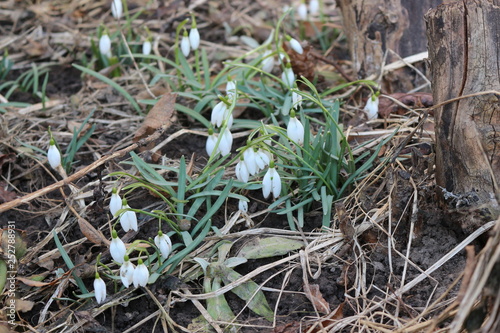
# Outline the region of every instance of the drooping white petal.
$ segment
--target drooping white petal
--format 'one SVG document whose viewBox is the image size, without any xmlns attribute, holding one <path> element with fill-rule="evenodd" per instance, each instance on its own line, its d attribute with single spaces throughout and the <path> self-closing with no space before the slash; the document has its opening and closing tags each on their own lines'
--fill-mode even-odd
<svg viewBox="0 0 500 333">
<path fill-rule="evenodd" d="M 270 162 L 270 158 L 269 157 L 263 150 L 259 148 L 259 149 L 256 153 L 255 161 L 258 166 L 259 170 L 261 170 L 268 166 Z"/>
<path fill-rule="evenodd" d="M 272 193 L 275 198 L 279 197 L 281 190 L 281 179 L 279 175 L 279 174 L 274 167 L 273 168 L 269 168 L 265 175 L 264 176 L 262 183 L 263 196 L 266 198 Z"/>
<path fill-rule="evenodd" d="M 298 41 L 294 38 L 292 38 L 289 42 L 292 49 L 299 54 L 303 54 L 303 50 L 302 46 L 299 41 Z"/>
<path fill-rule="evenodd" d="M 243 160 L 240 160 L 237 164 L 235 168 L 235 173 L 238 180 L 242 182 L 247 183 L 249 179 L 249 173 L 246 165 Z"/>
<path fill-rule="evenodd" d="M 181 40 L 181 50 L 183 54 L 186 58 L 189 56 L 190 50 L 190 44 L 189 37 L 186 35 L 184 35 Z"/>
<path fill-rule="evenodd" d="M 130 230 L 138 231 L 138 227 L 137 220 L 136 212 L 129 210 L 130 211 L 125 211 L 120 217 L 120 223 L 125 232 L 127 232 Z M 131 207 L 129 205 L 125 205 L 124 207 L 123 205 L 123 209 L 127 209 Z"/>
<path fill-rule="evenodd" d="M 198 49 L 200 42 L 200 36 L 199 32 L 197 28 L 192 28 L 190 31 L 189 36 L 189 40 L 192 51 Z"/>
<path fill-rule="evenodd" d="M 151 41 L 147 40 L 145 42 L 144 40 L 142 47 L 142 51 L 143 55 L 149 55 L 151 53 L 152 47 Z"/>
<path fill-rule="evenodd" d="M 101 279 L 103 278 L 98 277 L 98 274 L 96 274 L 96 277 L 93 283 L 95 296 L 97 303 L 100 304 L 106 299 L 106 287 L 105 282 Z"/>
<path fill-rule="evenodd" d="M 113 192 L 110 200 L 109 207 L 110 211 L 113 216 L 116 216 L 116 214 L 121 208 L 122 210 L 122 200 L 118 192 Z"/>
<path fill-rule="evenodd" d="M 139 259 L 137 267 L 134 269 L 133 276 L 133 283 L 136 288 L 139 286 L 146 286 L 149 279 L 149 273 L 148 269 L 140 259 Z"/>
<path fill-rule="evenodd" d="M 206 144 L 206 151 L 209 156 L 211 156 L 216 145 L 217 141 L 217 136 L 213 133 L 208 136 Z"/>
<path fill-rule="evenodd" d="M 293 85 L 295 81 L 295 75 L 291 67 L 285 67 L 281 77 L 283 82 L 289 87 L 293 87 Z"/>
<path fill-rule="evenodd" d="M 57 169 L 61 164 L 61 154 L 55 144 L 50 144 L 49 147 L 47 154 L 49 164 L 53 169 Z"/>
<path fill-rule="evenodd" d="M 120 19 L 123 13 L 123 7 L 122 0 L 113 0 L 111 6 L 111 11 L 114 18 L 119 19 Z"/>
<path fill-rule="evenodd" d="M 291 141 L 292 141 L 299 145 L 303 144 L 304 140 L 304 127 L 300 121 L 295 117 L 291 117 L 287 127 L 287 135 Z"/>
<path fill-rule="evenodd" d="M 307 18 L 307 5 L 303 2 L 302 2 L 298 5 L 297 10 L 297 14 L 299 18 L 299 19 L 304 20 L 308 19 Z"/>
<path fill-rule="evenodd" d="M 120 268 L 120 277 L 122 282 L 126 289 L 127 288 L 133 283 L 133 276 L 135 268 L 135 265 L 133 264 L 128 260 L 126 260 Z"/>
<path fill-rule="evenodd" d="M 211 116 L 211 122 L 213 126 L 219 127 L 221 126 L 225 116 L 227 108 L 227 105 L 222 101 L 221 101 L 213 108 Z"/>
<path fill-rule="evenodd" d="M 108 57 L 106 58 L 110 58 L 112 57 L 111 50 L 111 41 L 109 37 L 105 32 L 101 37 L 99 41 L 99 50 L 101 54 L 102 55 Z"/>
<path fill-rule="evenodd" d="M 267 73 L 271 73 L 273 69 L 275 64 L 275 60 L 271 50 L 266 50 L 263 55 L 263 59 L 261 63 L 261 67 L 263 71 Z"/>
<path fill-rule="evenodd" d="M 248 172 L 251 174 L 249 175 L 255 175 L 258 171 L 258 166 L 256 160 L 256 156 L 255 152 L 251 146 L 250 148 L 246 149 L 243 154 L 244 159 L 244 163 L 246 164 Z"/>
<path fill-rule="evenodd" d="M 249 212 L 248 211 L 248 202 L 243 200 L 239 200 L 238 206 L 239 210 L 245 213 Z"/>
<path fill-rule="evenodd" d="M 124 257 L 126 253 L 126 247 L 123 241 L 118 237 L 114 238 L 112 238 L 112 240 L 110 244 L 110 252 L 113 259 L 114 260 L 119 263 L 122 264 L 124 260 Z"/>
<path fill-rule="evenodd" d="M 226 95 L 230 98 L 232 98 L 236 93 L 236 85 L 235 81 L 229 80 L 231 81 L 227 81 L 226 86 Z"/>
<path fill-rule="evenodd" d="M 172 248 L 172 243 L 168 235 L 162 233 L 160 237 L 159 233 L 154 239 L 155 244 L 159 249 L 163 258 L 167 259 L 171 252 Z"/>
<path fill-rule="evenodd" d="M 230 153 L 232 145 L 233 139 L 232 135 L 229 129 L 227 128 L 226 128 L 221 135 L 222 135 L 221 139 L 219 143 L 219 151 L 221 152 L 222 156 L 224 156 Z"/>
<path fill-rule="evenodd" d="M 370 120 L 377 119 L 378 115 L 378 109 L 379 101 L 378 97 L 376 97 L 370 96 L 367 101 L 366 105 L 364 108 L 364 112 L 366 113 L 368 120 Z"/>
<path fill-rule="evenodd" d="M 275 198 L 277 198 L 279 197 L 281 192 L 281 188 L 282 184 L 281 183 L 281 179 L 279 173 L 276 171 L 275 171 L 271 178 L 272 182 L 272 193 Z"/>
<path fill-rule="evenodd" d="M 319 1 L 317 0 L 311 0 L 309 3 L 309 10 L 311 15 L 317 15 L 319 12 Z"/>
</svg>

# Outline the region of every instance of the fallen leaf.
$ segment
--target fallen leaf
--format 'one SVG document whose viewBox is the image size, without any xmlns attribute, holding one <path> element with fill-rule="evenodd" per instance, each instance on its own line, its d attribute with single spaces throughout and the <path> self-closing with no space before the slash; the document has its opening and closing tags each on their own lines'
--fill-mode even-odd
<svg viewBox="0 0 500 333">
<path fill-rule="evenodd" d="M 248 259 L 258 259 L 284 255 L 294 250 L 300 249 L 304 246 L 303 242 L 299 240 L 295 240 L 282 237 L 255 237 L 243 245 L 236 256 L 237 257 L 242 257 Z"/>
<path fill-rule="evenodd" d="M 318 312 L 326 314 L 330 313 L 330 309 L 329 304 L 323 297 L 319 288 L 319 285 L 315 284 L 304 283 L 303 289 L 307 297 L 311 302 L 317 310 Z"/>
<path fill-rule="evenodd" d="M 50 283 L 38 281 L 31 279 L 23 277 L 17 276 L 16 279 L 26 285 L 32 287 L 42 287 L 52 284 Z"/>
<path fill-rule="evenodd" d="M 17 198 L 17 194 L 14 192 L 6 190 L 2 187 L 0 187 L 0 203 L 3 203 L 11 201 Z"/>
<path fill-rule="evenodd" d="M 400 102 L 400 103 L 412 108 L 425 108 L 433 106 L 433 98 L 432 94 L 428 93 L 393 93 L 395 94 L 386 95 Z M 392 100 L 388 98 L 383 95 L 381 95 L 379 99 L 379 114 L 385 118 L 394 113 L 395 114 L 404 115 L 408 110 Z"/>
<path fill-rule="evenodd" d="M 88 240 L 97 245 L 105 244 L 109 247 L 110 242 L 101 232 L 93 227 L 89 222 L 82 218 L 78 218 L 78 222 L 80 229 L 84 236 L 86 236 Z"/>
<path fill-rule="evenodd" d="M 156 103 L 146 116 L 142 125 L 136 132 L 132 141 L 136 142 L 154 133 L 158 129 L 163 126 L 167 125 L 167 126 L 171 123 L 171 119 L 174 113 L 175 107 L 175 103 L 177 95 L 176 93 L 169 93 L 163 95 Z"/>
<path fill-rule="evenodd" d="M 20 299 L 16 299 L 15 302 L 16 311 L 25 312 L 31 311 L 35 303 L 31 301 L 27 300 Z"/>
</svg>

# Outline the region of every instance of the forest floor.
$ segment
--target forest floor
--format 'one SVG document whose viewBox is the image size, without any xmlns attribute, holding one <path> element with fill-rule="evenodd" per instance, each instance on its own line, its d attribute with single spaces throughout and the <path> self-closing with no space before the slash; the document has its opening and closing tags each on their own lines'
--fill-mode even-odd
<svg viewBox="0 0 500 333">
<path fill-rule="evenodd" d="M 129 1 L 130 27 L 112 18 L 109 1 L 6 1 L 0 2 L 0 48 L 13 64 L 12 68 L 0 67 L 0 170 L 0 220 L 4 258 L 8 255 L 8 230 L 15 229 L 20 256 L 9 272 L 15 272 L 15 282 L 6 275 L 1 317 L 0 332 L 151 332 L 174 331 L 239 330 L 243 332 L 406 331 L 446 328 L 452 319 L 442 313 L 456 301 L 467 260 L 465 247 L 472 244 L 477 254 L 488 240 L 481 231 L 465 230 L 454 222 L 454 217 L 468 212 L 438 205 L 434 175 L 434 127 L 432 111 L 423 105 L 399 107 L 387 97 L 378 119 L 367 121 L 362 111 L 370 90 L 362 84 L 340 88 L 324 98 L 341 98 L 340 120 L 358 165 L 375 153 L 373 163 L 332 206 L 329 226 L 325 226 L 321 200 L 314 201 L 303 214 L 304 224 L 292 230 L 286 214 L 276 214 L 259 189 L 241 191 L 250 199 L 248 212 L 238 211 L 238 199 L 228 198 L 211 218 L 209 233 L 171 270 L 144 287 L 123 289 L 120 283 L 106 278 L 108 299 L 100 305 L 91 296 L 97 259 L 108 267 L 99 269 L 103 276 L 120 268 L 111 261 L 106 241 L 111 239 L 110 226 L 114 221 L 107 208 L 112 187 L 133 185 L 139 176 L 129 152 L 134 151 L 146 162 L 179 169 L 185 160 L 189 177 L 202 173 L 209 158 L 206 152 L 207 126 L 180 108 L 147 128 L 148 135 L 141 134 L 153 94 L 156 98 L 179 91 L 146 69 L 138 58 L 134 64 L 123 57 L 118 65 L 104 66 L 95 57 L 99 25 L 105 24 L 111 33 L 116 33 L 121 24 L 124 34 L 115 34 L 115 41 L 125 37 L 137 51 L 149 31 L 153 37 L 153 54 L 175 61 L 176 27 L 194 12 L 212 78 L 230 61 L 249 52 L 267 39 L 283 13 L 285 1 L 154 1 L 142 8 L 141 1 Z M 346 41 L 334 1 L 323 1 L 322 14 L 300 22 L 293 12 L 284 20 L 284 28 L 291 36 L 301 36 L 326 62 L 313 58 L 301 59 L 320 93 L 345 84 L 351 73 Z M 233 269 L 242 276 L 224 282 L 223 296 L 235 316 L 229 326 L 222 312 L 206 311 L 212 298 L 220 308 L 225 305 L 215 287 L 210 294 L 204 286 L 207 278 L 194 258 L 214 260 L 223 240 L 232 245 L 227 256 L 240 257 L 243 249 L 265 247 L 261 240 L 271 237 L 282 243 L 282 252 L 247 260 Z M 50 137 L 48 129 L 65 153 L 73 137 L 81 138 L 92 129 L 91 135 L 82 142 L 67 173 L 69 183 L 47 163 L 46 153 Z M 248 107 L 248 101 L 237 105 L 232 154 L 233 158 L 250 131 L 241 120 L 271 122 L 261 111 Z M 129 206 L 147 212 L 167 209 L 166 202 L 143 186 L 127 192 Z M 158 230 L 157 219 L 139 212 L 139 230 L 118 234 L 129 246 L 136 239 L 154 239 Z M 240 287 L 250 288 L 252 296 L 264 295 L 273 316 L 258 314 L 234 290 Z M 139 103 L 137 108 L 116 87 L 88 73 L 84 73 L 74 64 L 92 69 L 113 81 Z M 182 226 L 197 238 L 196 220 L 200 220 L 211 209 L 204 204 L 195 212 L 191 226 Z M 169 64 L 156 59 L 145 64 L 156 68 L 160 74 L 177 75 Z M 179 105 L 195 109 L 187 88 L 175 100 Z M 169 182 L 177 182 L 179 174 L 164 168 L 162 175 Z M 234 178 L 235 161 L 225 169 L 223 180 Z M 197 113 L 209 121 L 211 109 L 209 103 Z M 412 100 L 430 98 L 428 86 L 421 95 L 410 93 Z M 172 243 L 188 245 L 179 232 L 172 235 Z M 17 304 L 15 318 L 8 317 L 11 300 Z M 253 289 L 245 281 L 253 281 L 259 288 Z M 193 53 L 187 62 L 195 67 Z M 215 94 L 224 87 L 214 87 Z M 172 252 L 182 252 L 179 245 Z M 183 219 L 173 218 L 178 225 Z M 112 74 L 119 67 L 120 75 Z M 277 65 L 275 75 L 281 75 Z"/>
</svg>

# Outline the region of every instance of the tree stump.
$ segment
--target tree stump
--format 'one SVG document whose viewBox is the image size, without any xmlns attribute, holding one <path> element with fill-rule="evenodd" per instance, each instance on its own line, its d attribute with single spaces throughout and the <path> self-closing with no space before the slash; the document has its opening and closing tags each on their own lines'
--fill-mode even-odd
<svg viewBox="0 0 500 333">
<path fill-rule="evenodd" d="M 367 0 L 363 1 L 353 0 L 337 0 L 343 19 L 343 25 L 349 44 L 354 73 L 360 78 L 365 78 L 374 74 L 379 76 L 384 60 L 384 55 L 388 50 L 392 50 L 401 57 L 405 57 L 426 51 L 427 45 L 424 16 L 427 10 L 440 4 L 442 0 Z M 423 82 L 423 80 L 407 69 L 403 69 L 391 77 L 386 77 L 383 88 L 385 93 L 406 92 Z M 388 63 L 400 59 L 389 52 L 386 61 Z"/>
<path fill-rule="evenodd" d="M 500 180 L 500 43 L 500 0 L 468 0 L 441 5 L 426 14 L 430 66 L 432 74 L 432 82 L 433 98 L 436 105 L 454 98 L 478 93 L 477 95 L 446 104 L 435 110 L 436 152 L 436 183 L 446 191 L 437 190 L 441 201 L 452 204 L 454 208 L 465 208 L 476 213 L 477 219 L 465 218 L 461 225 L 466 228 L 476 228 L 478 223 L 494 219 L 499 216 Z M 480 94 L 486 91 L 496 91 L 496 93 Z"/>
</svg>

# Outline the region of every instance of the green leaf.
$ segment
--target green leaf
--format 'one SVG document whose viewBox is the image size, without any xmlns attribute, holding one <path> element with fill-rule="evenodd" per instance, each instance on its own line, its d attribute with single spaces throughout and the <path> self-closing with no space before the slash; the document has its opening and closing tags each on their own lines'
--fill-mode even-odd
<svg viewBox="0 0 500 333">
<path fill-rule="evenodd" d="M 75 267 L 65 250 L 59 239 L 55 230 L 54 229 L 53 234 L 54 241 L 68 269 L 72 271 L 73 279 L 74 277 L 75 281 L 80 289 L 81 292 L 85 294 L 85 293 L 89 293 L 82 280 L 73 269 Z"/>
<path fill-rule="evenodd" d="M 263 238 L 259 237 L 256 237 L 245 243 L 236 256 L 239 257 L 243 257 L 247 259 L 256 259 L 267 258 L 275 256 L 280 256 L 285 255 L 290 252 L 304 247 L 304 243 L 302 241 L 281 237 L 267 237 Z"/>
</svg>

